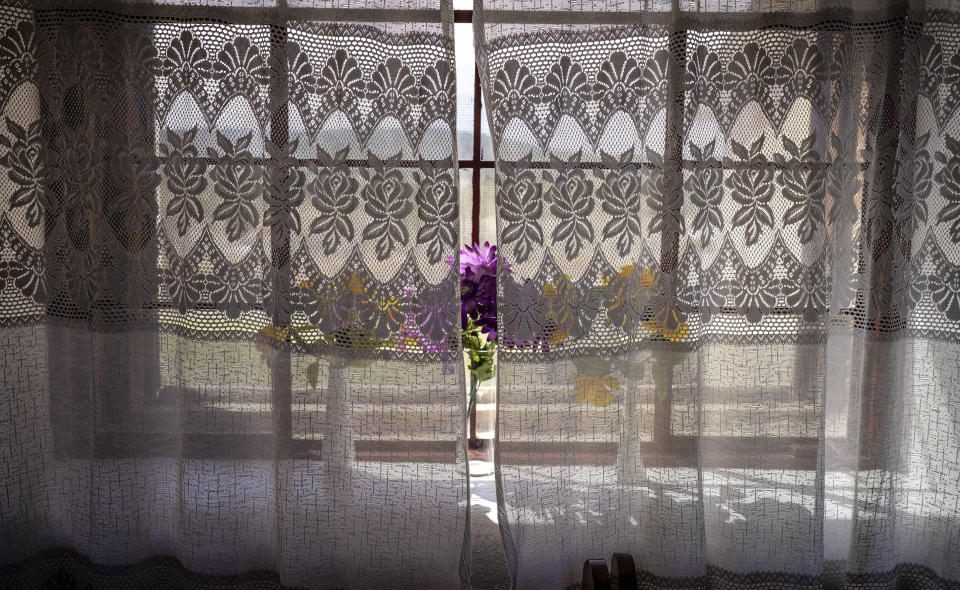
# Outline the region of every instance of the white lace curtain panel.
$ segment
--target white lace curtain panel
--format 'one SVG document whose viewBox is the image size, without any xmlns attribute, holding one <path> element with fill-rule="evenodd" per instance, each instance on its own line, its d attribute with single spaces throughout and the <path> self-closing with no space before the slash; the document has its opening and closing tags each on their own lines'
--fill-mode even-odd
<svg viewBox="0 0 960 590">
<path fill-rule="evenodd" d="M 954 2 L 767 0 L 651 1 L 483 0 L 475 32 L 497 163 L 498 247 L 512 270 L 500 280 L 501 337 L 497 444 L 500 523 L 512 581 L 517 588 L 561 588 L 575 584 L 584 558 L 634 554 L 646 588 L 955 588 L 960 578 L 960 105 L 960 7 Z"/>
<path fill-rule="evenodd" d="M 577 587 L 583 559 L 632 553 L 647 588 L 960 588 L 960 6 L 950 1 L 845 0 L 477 0 L 474 17 L 478 64 L 496 157 L 497 240 L 501 257 L 496 464 L 499 519 L 511 584 L 521 589 Z M 0 18 L 0 586 L 14 588 L 469 588 L 470 541 L 463 364 L 459 346 L 458 208 L 453 13 L 449 0 L 1 1 Z"/>
<path fill-rule="evenodd" d="M 448 2 L 397 0 L 289 3 L 286 8 L 248 1 L 149 2 L 93 1 L 9 2 L 0 11 L 0 155 L 3 169 L 0 223 L 0 356 L 4 378 L 0 414 L 0 539 L 3 588 L 206 588 L 215 586 L 357 588 L 451 588 L 468 579 L 468 495 L 463 438 L 464 386 L 457 347 L 459 273 L 445 259 L 456 255 L 459 240 L 455 175 L 452 13 Z"/>
</svg>

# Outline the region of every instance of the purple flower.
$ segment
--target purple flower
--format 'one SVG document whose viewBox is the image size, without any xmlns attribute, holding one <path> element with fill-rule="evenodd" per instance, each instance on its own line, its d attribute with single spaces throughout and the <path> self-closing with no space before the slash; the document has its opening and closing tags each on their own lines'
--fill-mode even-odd
<svg viewBox="0 0 960 590">
<path fill-rule="evenodd" d="M 467 329 L 468 319 L 472 318 L 489 340 L 494 340 L 497 336 L 497 286 L 496 279 L 498 263 L 497 248 L 485 242 L 483 246 L 475 244 L 460 250 L 461 304 L 461 320 L 463 329 Z M 509 267 L 504 263 L 504 269 L 509 271 Z"/>
<path fill-rule="evenodd" d="M 468 246 L 460 251 L 460 269 L 461 277 L 471 276 L 476 280 L 480 280 L 487 276 L 496 277 L 498 260 L 497 257 L 497 247 L 485 242 L 483 246 L 476 244 Z"/>
</svg>

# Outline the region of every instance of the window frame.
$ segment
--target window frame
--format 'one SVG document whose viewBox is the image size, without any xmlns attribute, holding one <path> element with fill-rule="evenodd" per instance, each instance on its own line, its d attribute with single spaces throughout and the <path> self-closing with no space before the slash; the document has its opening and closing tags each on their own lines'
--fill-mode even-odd
<svg viewBox="0 0 960 590">
<path fill-rule="evenodd" d="M 647 465 L 673 467 L 700 465 L 700 444 L 714 445 L 730 451 L 724 456 L 722 467 L 770 466 L 799 469 L 816 468 L 819 439 L 815 437 L 740 437 L 675 435 L 672 431 L 672 394 L 655 401 L 653 441 L 638 443 Z M 295 438 L 292 431 L 293 420 L 291 354 L 289 347 L 283 347 L 270 369 L 272 386 L 271 399 L 275 433 L 266 438 L 278 441 L 278 452 L 297 458 L 319 458 L 321 441 Z M 500 443 L 502 457 L 506 463 L 537 464 L 568 463 L 571 454 L 589 463 L 610 464 L 615 463 L 619 443 L 507 443 Z M 693 163 L 683 160 L 684 139 L 682 129 L 685 102 L 683 50 L 672 51 L 668 76 L 667 127 L 664 163 L 664 175 L 679 175 Z M 458 169 L 471 172 L 471 242 L 479 240 L 482 194 L 482 169 L 495 169 L 495 161 L 483 158 L 481 128 L 483 113 L 481 76 L 474 64 L 472 157 L 458 160 Z M 874 423 L 881 418 L 882 398 L 867 394 L 875 389 L 872 385 L 862 387 L 861 410 L 864 414 L 863 425 L 858 429 L 849 422 L 847 439 L 836 439 L 847 451 L 843 460 L 856 464 L 873 464 L 878 457 L 879 441 L 875 440 Z M 357 460 L 443 461 L 448 454 L 447 443 L 424 441 L 357 441 Z M 271 231 L 271 248 L 274 284 L 268 289 L 277 297 L 289 296 L 289 234 L 278 235 Z M 272 83 L 268 100 L 273 119 L 269 138 L 276 144 L 286 144 L 289 139 L 289 116 L 286 108 L 285 85 Z M 232 435 L 196 432 L 197 442 L 183 441 L 184 448 L 196 447 L 205 456 L 230 452 L 229 436 L 262 437 L 267 435 Z M 676 269 L 680 237 L 679 231 L 663 232 L 661 239 L 661 269 Z M 270 23 L 272 57 L 281 56 L 287 36 L 287 26 Z M 884 367 L 875 358 L 866 369 L 863 381 L 873 384 L 883 381 Z M 469 448 L 481 448 L 483 443 L 476 435 L 476 411 L 475 407 L 470 416 Z M 290 325 L 290 312 L 274 305 L 272 323 L 281 327 Z M 670 32 L 669 45 L 686 47 L 687 33 L 684 29 Z M 474 10 L 454 10 L 454 23 L 474 23 Z M 262 444 L 241 446 L 272 454 L 268 440 Z M 868 297 L 861 297 L 852 313 L 866 312 Z M 114 440 L 105 447 L 123 452 L 125 446 Z M 170 302 L 158 302 L 157 308 L 173 308 Z M 255 165 L 267 164 L 268 158 L 257 158 Z M 200 303 L 195 309 L 211 308 L 210 304 Z M 350 166 L 362 166 L 364 162 L 352 161 Z M 139 444 L 126 449 L 145 450 Z M 681 129 L 681 133 L 671 133 L 670 129 Z M 858 437 L 860 449 L 853 449 Z M 737 313 L 726 309 L 719 313 Z M 667 382 L 672 387 L 672 373 Z"/>
</svg>

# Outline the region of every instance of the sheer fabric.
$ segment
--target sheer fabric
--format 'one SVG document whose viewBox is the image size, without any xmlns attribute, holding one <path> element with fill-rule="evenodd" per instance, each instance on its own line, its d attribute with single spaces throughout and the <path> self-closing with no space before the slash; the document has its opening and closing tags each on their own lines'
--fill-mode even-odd
<svg viewBox="0 0 960 590">
<path fill-rule="evenodd" d="M 467 488 L 463 439 L 464 391 L 458 327 L 457 219 L 451 10 L 448 1 L 236 2 L 7 2 L 0 9 L 0 360 L 3 387 L 0 399 L 0 587 L 380 587 L 460 587 L 468 580 Z"/>
<path fill-rule="evenodd" d="M 960 578 L 960 122 L 960 6 L 946 2 L 832 2 L 477 0 L 477 45 L 496 157 L 498 245 L 512 272 L 501 275 L 497 471 L 501 526 L 513 585 L 521 589 L 573 587 L 584 560 L 626 551 L 636 558 L 644 587 L 954 587 Z"/>
</svg>

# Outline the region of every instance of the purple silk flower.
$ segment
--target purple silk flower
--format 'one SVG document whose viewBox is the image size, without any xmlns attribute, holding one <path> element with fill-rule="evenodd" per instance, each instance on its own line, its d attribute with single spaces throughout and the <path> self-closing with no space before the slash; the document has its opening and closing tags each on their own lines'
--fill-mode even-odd
<svg viewBox="0 0 960 590">
<path fill-rule="evenodd" d="M 461 320 L 463 329 L 467 329 L 468 319 L 472 317 L 489 341 L 497 338 L 497 286 L 496 279 L 498 267 L 497 247 L 485 242 L 482 246 L 475 244 L 460 250 L 461 302 Z M 504 270 L 509 270 L 508 266 L 504 263 Z"/>
</svg>

